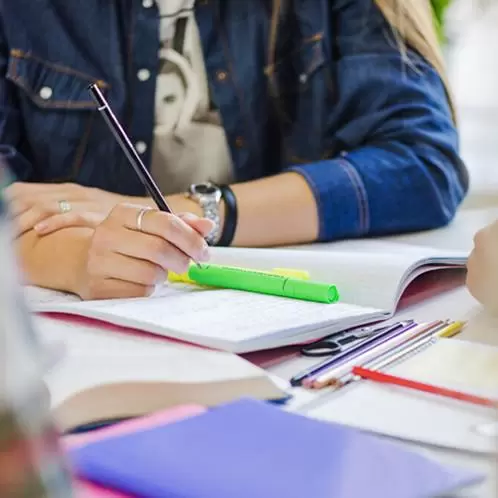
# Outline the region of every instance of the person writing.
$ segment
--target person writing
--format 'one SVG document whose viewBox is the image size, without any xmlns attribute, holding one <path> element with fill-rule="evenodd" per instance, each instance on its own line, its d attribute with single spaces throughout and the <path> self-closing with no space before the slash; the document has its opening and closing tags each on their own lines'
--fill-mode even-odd
<svg viewBox="0 0 498 498">
<path fill-rule="evenodd" d="M 32 284 L 73 292 L 85 298 L 145 296 L 167 270 L 181 271 L 191 259 L 202 261 L 209 256 L 204 239 L 211 245 L 268 246 L 303 243 L 434 228 L 450 222 L 468 187 L 467 173 L 458 155 L 458 139 L 453 111 L 428 1 L 394 0 L 211 1 L 175 0 L 120 0 L 109 3 L 89 0 L 83 8 L 68 0 L 46 0 L 41 3 L 22 0 L 1 3 L 0 60 L 0 149 L 18 180 L 6 190 L 19 234 L 18 245 L 25 270 Z M 86 87 L 98 83 L 175 212 L 188 214 L 177 217 L 142 208 L 154 206 L 99 115 Z"/>
</svg>

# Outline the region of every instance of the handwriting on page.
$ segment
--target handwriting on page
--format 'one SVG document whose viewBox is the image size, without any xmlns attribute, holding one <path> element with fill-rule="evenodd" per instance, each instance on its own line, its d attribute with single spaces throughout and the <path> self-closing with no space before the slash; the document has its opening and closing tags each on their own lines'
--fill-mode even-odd
<svg viewBox="0 0 498 498">
<path fill-rule="evenodd" d="M 32 286 L 25 286 L 24 291 L 28 304 L 28 305 L 36 307 L 38 305 L 50 303 L 73 302 L 79 302 L 80 298 L 72 294 L 70 294 Z"/>
</svg>

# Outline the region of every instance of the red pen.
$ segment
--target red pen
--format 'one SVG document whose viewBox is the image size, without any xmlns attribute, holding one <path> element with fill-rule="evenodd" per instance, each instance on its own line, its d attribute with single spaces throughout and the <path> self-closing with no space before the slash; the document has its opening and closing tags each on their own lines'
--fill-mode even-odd
<svg viewBox="0 0 498 498">
<path fill-rule="evenodd" d="M 445 388 L 423 383 L 365 368 L 357 366 L 353 368 L 352 374 L 375 382 L 386 384 L 394 385 L 449 398 L 486 407 L 498 407 L 498 400 L 477 396 Z"/>
</svg>

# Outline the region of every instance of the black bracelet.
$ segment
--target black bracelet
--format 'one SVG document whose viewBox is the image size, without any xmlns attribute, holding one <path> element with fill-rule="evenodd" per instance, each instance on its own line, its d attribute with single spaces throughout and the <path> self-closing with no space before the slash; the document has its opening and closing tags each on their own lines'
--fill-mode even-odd
<svg viewBox="0 0 498 498">
<path fill-rule="evenodd" d="M 238 215 L 237 204 L 237 200 L 232 190 L 228 185 L 220 186 L 222 197 L 225 203 L 225 211 L 223 231 L 217 244 L 219 246 L 227 247 L 230 246 L 234 238 L 237 225 Z"/>
</svg>

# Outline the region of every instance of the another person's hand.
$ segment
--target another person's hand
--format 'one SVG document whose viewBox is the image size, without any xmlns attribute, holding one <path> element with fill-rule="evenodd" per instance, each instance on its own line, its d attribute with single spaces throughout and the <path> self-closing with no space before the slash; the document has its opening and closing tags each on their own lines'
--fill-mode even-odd
<svg viewBox="0 0 498 498">
<path fill-rule="evenodd" d="M 214 228 L 211 221 L 187 214 L 177 216 L 140 206 L 125 204 L 115 206 L 105 220 L 96 227 L 86 252 L 87 256 L 75 278 L 74 292 L 84 299 L 126 298 L 147 296 L 152 293 L 156 285 L 166 281 L 168 270 L 180 273 L 187 271 L 190 261 L 203 262 L 209 260 L 209 250 L 204 238 Z"/>
<path fill-rule="evenodd" d="M 116 204 L 129 201 L 126 197 L 95 188 L 86 187 L 71 183 L 51 184 L 42 184 L 15 182 L 4 191 L 14 220 L 14 224 L 18 237 L 33 228 L 39 235 L 46 235 L 57 230 L 71 226 L 84 226 L 93 228 L 103 221 Z"/>
<path fill-rule="evenodd" d="M 484 305 L 490 312 L 498 312 L 498 221 L 478 232 L 474 238 L 474 248 L 469 258 L 468 262 L 467 285 L 472 295 Z"/>
</svg>

